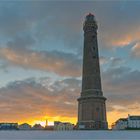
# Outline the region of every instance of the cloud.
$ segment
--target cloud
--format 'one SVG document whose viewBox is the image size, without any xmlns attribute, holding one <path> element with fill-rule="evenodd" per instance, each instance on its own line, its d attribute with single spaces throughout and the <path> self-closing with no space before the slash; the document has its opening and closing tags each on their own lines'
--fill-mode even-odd
<svg viewBox="0 0 140 140">
<path fill-rule="evenodd" d="M 69 6 L 73 7 L 74 11 L 77 9 L 75 8 L 80 6 L 76 1 L 75 6 L 74 8 L 72 4 L 66 5 L 70 2 L 64 3 L 66 2 L 62 2 L 59 4 L 60 2 L 47 2 L 43 1 L 45 2 L 25 2 L 5 3 L 1 3 L 1 7 L 0 25 L 1 33 L 0 35 L 4 38 L 12 39 L 17 36 L 25 35 L 30 34 L 34 39 L 35 37 L 36 42 L 47 44 L 49 42 L 53 47 L 53 42 L 61 42 L 61 45 L 63 45 L 68 48 L 72 48 L 75 50 L 81 45 L 79 39 L 80 41 L 80 32 L 81 26 L 79 26 L 80 20 L 79 22 L 81 15 L 80 15 L 77 20 L 76 12 L 71 13 L 72 11 L 70 7 Z M 65 12 L 67 9 L 67 15 Z M 75 13 L 74 16 L 73 15 L 72 17 L 73 13 Z M 82 21 L 81 24 L 82 26 Z"/>
<path fill-rule="evenodd" d="M 29 35 L 25 35 L 27 36 L 16 36 L 14 39 L 7 42 L 7 47 L 11 48 L 15 50 L 23 50 L 24 52 L 24 49 L 29 49 L 30 51 L 30 47 L 34 45 L 36 41 L 34 41 L 36 40 Z"/>
<path fill-rule="evenodd" d="M 48 2 L 42 1 L 44 2 L 25 2 L 7 3 L 9 4 L 3 2 L 1 10 L 0 22 L 1 36 L 8 35 L 8 39 L 12 39 L 16 36 L 25 35 L 30 34 L 32 38 L 34 38 L 39 44 L 43 44 L 43 48 L 54 47 L 54 42 L 60 44 L 60 48 L 54 48 L 56 49 L 60 49 L 64 48 L 73 51 L 80 51 L 81 46 L 83 42 L 82 37 L 83 32 L 82 30 L 82 26 L 84 18 L 89 11 L 95 13 L 98 22 L 99 28 L 98 36 L 99 40 L 99 47 L 107 49 L 118 47 L 122 47 L 127 46 L 133 42 L 140 40 L 139 36 L 140 28 L 140 22 L 138 13 L 139 9 L 138 2 L 133 3 L 129 2 L 126 3 L 122 2 Z M 78 12 L 77 9 L 81 9 Z M 45 44 L 51 44 L 48 46 Z"/>
<path fill-rule="evenodd" d="M 125 47 L 136 41 L 140 40 L 140 36 L 139 38 L 140 32 L 140 20 L 138 16 L 137 11 L 139 11 L 138 4 L 139 6 L 139 2 L 131 3 L 133 2 L 119 2 L 115 1 L 117 2 L 110 2 L 102 3 L 101 1 L 100 5 L 98 2 L 98 6 L 96 12 L 97 17 L 99 26 L 99 33 L 98 31 L 99 37 L 99 43 L 102 48 L 107 49 L 122 47 Z"/>
<path fill-rule="evenodd" d="M 116 67 L 120 66 L 125 63 L 125 60 L 121 58 L 115 57 L 111 57 L 110 59 L 110 63 L 111 67 Z"/>
<path fill-rule="evenodd" d="M 132 53 L 131 51 L 132 56 L 137 57 L 135 58 L 139 58 L 140 56 L 140 42 L 137 42 L 132 48 Z"/>
<path fill-rule="evenodd" d="M 102 64 L 103 65 L 109 65 L 109 67 L 117 67 L 122 65 L 123 63 L 124 65 L 125 60 L 121 58 L 117 57 L 110 57 L 100 56 L 99 58 L 100 64 L 102 67 L 103 68 Z"/>
<path fill-rule="evenodd" d="M 140 40 L 140 32 L 139 27 L 140 29 L 139 25 L 136 25 L 134 28 L 133 25 L 125 25 L 121 24 L 123 25 L 121 26 L 125 28 L 121 29 L 121 28 L 116 31 L 115 29 L 113 30 L 112 28 L 112 31 L 107 31 L 109 32 L 104 34 L 104 32 L 101 39 L 100 38 L 101 43 L 105 45 L 105 47 L 111 48 L 120 47 L 125 47 L 135 42 Z M 123 26 L 127 26 L 125 27 Z"/>
<path fill-rule="evenodd" d="M 105 97 L 107 97 L 107 102 L 106 100 L 107 108 L 107 117 L 110 125 L 113 121 L 114 123 L 118 118 L 127 117 L 128 114 L 135 115 L 139 115 L 140 109 L 140 104 L 139 102 L 140 98 L 139 94 L 140 92 L 139 88 L 140 78 L 140 71 L 135 70 L 131 70 L 133 69 L 126 67 L 123 66 L 119 67 L 111 67 L 102 73 L 102 78 L 101 76 L 102 81 L 103 91 Z"/>
<path fill-rule="evenodd" d="M 27 2 L 5 3 L 1 3 L 2 7 L 0 12 L 2 13 L 0 17 L 0 27 L 2 35 L 6 34 L 10 37 L 16 36 L 22 34 L 26 34 L 30 33 L 38 40 L 44 41 L 44 39 L 47 41 L 61 41 L 66 47 L 74 49 L 79 49 L 82 43 L 82 39 L 80 39 L 82 34 L 82 24 L 84 20 L 84 16 L 89 12 L 95 13 L 99 26 L 99 39 L 101 43 L 101 47 L 105 48 L 107 47 L 111 48 L 115 46 L 120 47 L 126 46 L 132 42 L 140 39 L 139 34 L 140 30 L 139 25 L 140 22 L 138 13 L 139 9 L 138 2 L 133 3 L 131 2 L 124 3 L 126 2 L 48 2 L 42 1 L 44 2 Z M 78 12 L 77 9 L 81 9 Z M 10 22 L 10 27 L 9 25 Z"/>
<path fill-rule="evenodd" d="M 78 97 L 79 91 L 79 84 L 78 80 L 74 79 L 66 79 L 61 81 L 57 81 L 57 83 L 50 84 L 50 88 L 46 87 L 48 86 L 43 86 L 41 81 L 41 79 L 39 83 L 35 78 L 30 78 L 23 81 L 16 81 L 8 84 L 7 86 L 0 89 L 0 102 L 1 102 L 0 106 L 0 110 L 2 114 L 0 117 L 1 121 L 16 121 L 31 120 L 47 116 L 56 117 L 54 116 L 67 117 L 71 118 L 75 117 L 77 111 L 76 110 L 77 103 L 76 98 Z M 73 86 L 72 85 L 73 81 L 75 83 L 75 87 Z M 46 83 L 49 78 L 46 77 Z M 59 85 L 60 87 L 56 88 L 55 87 Z"/>
<path fill-rule="evenodd" d="M 108 59 L 107 57 L 101 56 L 100 56 L 99 60 L 101 65 L 106 64 L 107 64 L 109 60 Z"/>
<path fill-rule="evenodd" d="M 129 68 L 125 67 L 119 67 L 117 68 L 112 68 L 109 70 L 104 72 L 103 75 L 102 80 L 103 78 L 103 87 L 104 91 L 108 97 L 108 99 L 112 105 L 119 105 L 124 106 L 127 108 L 128 105 L 131 105 L 137 102 L 139 102 L 139 84 L 140 80 L 139 75 L 140 77 L 140 71 L 133 70 Z"/>
<path fill-rule="evenodd" d="M 0 54 L 0 58 L 5 61 L 10 65 L 12 65 L 24 68 L 30 69 L 41 70 L 55 73 L 62 76 L 80 76 L 81 74 L 81 60 L 77 58 L 77 56 L 71 53 L 66 53 L 55 51 L 50 52 L 44 51 L 45 52 L 39 51 L 41 52 L 32 51 L 27 49 L 17 50 L 9 48 L 2 48 Z"/>
<path fill-rule="evenodd" d="M 32 78 L 26 79 L 22 81 L 17 81 L 9 83 L 6 87 L 0 88 L 0 103 L 1 101 L 0 108 L 1 114 L 0 119 L 4 121 L 4 119 L 11 121 L 16 120 L 18 121 L 25 120 L 25 115 L 28 120 L 35 119 L 40 119 L 44 116 L 52 117 L 52 118 L 56 116 L 63 117 L 76 118 L 77 114 L 77 99 L 80 95 L 81 85 L 81 81 L 74 78 L 68 78 L 61 80 L 56 81 L 52 81 L 50 77 L 44 77 L 38 79 Z M 122 115 L 133 114 L 140 110 L 139 105 L 139 99 L 140 101 L 139 95 L 140 71 L 135 71 L 129 68 L 125 67 L 113 67 L 108 69 L 102 73 L 102 81 L 104 96 L 107 97 L 107 107 L 108 115 L 112 114 L 117 112 Z M 122 116 L 116 115 L 118 118 Z M 109 120 L 110 124 L 113 121 Z M 109 115 L 109 119 L 111 118 Z"/>
<path fill-rule="evenodd" d="M 69 25 L 74 27 L 78 25 L 77 20 L 72 22 L 72 19 L 69 18 L 69 21 L 65 20 L 68 18 L 64 16 L 59 17 L 61 13 L 58 12 L 56 17 L 56 14 L 51 16 L 47 11 L 48 11 L 49 6 L 44 6 L 44 3 L 34 2 L 36 3 L 29 2 L 28 6 L 26 2 L 25 6 L 19 5 L 19 7 L 17 6 L 18 4 L 13 4 L 9 5 L 9 9 L 5 15 L 2 14 L 0 18 L 4 19 L 4 17 L 8 20 L 14 20 L 14 23 L 11 22 L 11 26 L 7 28 L 7 24 L 0 23 L 0 27 L 2 27 L 4 33 L 10 37 L 6 40 L 4 45 L 1 45 L 0 54 L 0 58 L 6 65 L 24 68 L 24 69 L 41 70 L 55 73 L 61 76 L 81 76 L 81 58 L 75 53 L 70 53 L 67 51 L 62 52 L 61 50 L 57 51 L 53 49 L 54 51 L 47 50 L 46 48 L 53 48 L 52 44 L 47 44 L 48 40 L 44 43 L 48 45 L 43 46 L 43 51 L 41 46 L 42 46 L 44 38 L 49 38 L 53 38 L 52 42 L 56 42 L 56 45 L 58 40 L 63 40 L 63 42 L 69 41 L 69 43 L 64 43 L 66 49 L 70 43 L 70 47 L 78 46 L 73 42 L 77 41 L 77 37 L 75 37 L 76 33 L 75 34 L 76 29 L 68 28 Z M 29 23 L 21 29 L 15 27 L 20 26 L 22 21 Z M 54 9 L 54 13 L 58 11 L 50 2 L 51 7 Z M 12 12 L 13 6 L 15 8 Z M 40 43 L 38 41 L 42 38 Z M 14 16 L 15 11 L 17 14 Z M 5 4 L 4 7 L 8 7 Z M 0 9 L 4 11 L 6 9 Z M 23 10 L 22 13 L 19 11 Z M 26 7 L 26 11 L 24 8 Z"/>
</svg>

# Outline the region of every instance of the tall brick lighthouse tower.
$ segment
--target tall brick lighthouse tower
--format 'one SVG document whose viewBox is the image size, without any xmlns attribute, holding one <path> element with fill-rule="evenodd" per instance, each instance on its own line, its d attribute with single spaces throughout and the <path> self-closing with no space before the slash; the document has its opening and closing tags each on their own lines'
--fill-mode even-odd
<svg viewBox="0 0 140 140">
<path fill-rule="evenodd" d="M 81 97 L 78 100 L 78 129 L 93 129 L 97 130 L 106 129 L 108 128 L 108 126 L 106 118 L 106 109 L 105 102 L 106 98 L 103 95 L 101 84 L 100 72 L 99 59 L 98 53 L 97 34 L 97 30 L 98 28 L 94 15 L 90 13 L 86 16 L 85 21 L 83 26 L 84 34 L 84 47 L 83 66 L 82 85 Z"/>
</svg>

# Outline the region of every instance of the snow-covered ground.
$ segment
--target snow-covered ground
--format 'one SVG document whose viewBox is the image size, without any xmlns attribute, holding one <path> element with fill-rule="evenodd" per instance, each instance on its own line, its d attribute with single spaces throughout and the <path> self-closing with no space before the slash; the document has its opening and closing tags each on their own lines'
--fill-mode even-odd
<svg viewBox="0 0 140 140">
<path fill-rule="evenodd" d="M 56 139 L 63 140 L 61 139 L 70 140 L 74 140 L 78 139 L 87 140 L 100 140 L 98 139 L 105 140 L 133 140 L 135 139 L 140 140 L 140 131 L 0 131 L 0 140 L 34 140 L 32 139 L 39 140 L 45 140 Z"/>
</svg>

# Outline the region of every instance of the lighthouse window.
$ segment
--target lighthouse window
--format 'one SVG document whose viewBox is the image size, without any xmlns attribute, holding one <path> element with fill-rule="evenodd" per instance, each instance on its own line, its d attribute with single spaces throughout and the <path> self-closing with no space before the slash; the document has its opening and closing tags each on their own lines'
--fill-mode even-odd
<svg viewBox="0 0 140 140">
<path fill-rule="evenodd" d="M 93 53 L 95 52 L 95 47 L 91 47 L 92 54 Z"/>
<path fill-rule="evenodd" d="M 93 51 L 92 56 L 92 58 L 96 58 L 96 55 Z"/>
<path fill-rule="evenodd" d="M 95 38 L 95 35 L 92 35 L 92 38 Z"/>
</svg>

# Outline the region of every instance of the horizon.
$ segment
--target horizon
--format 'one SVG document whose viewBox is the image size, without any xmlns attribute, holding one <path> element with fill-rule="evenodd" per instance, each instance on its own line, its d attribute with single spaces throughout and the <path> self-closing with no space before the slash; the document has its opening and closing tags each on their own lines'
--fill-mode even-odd
<svg viewBox="0 0 140 140">
<path fill-rule="evenodd" d="M 26 122 L 32 125 L 37 122 L 44 123 L 47 119 L 51 122 L 57 121 L 77 123 L 77 107 L 78 105 L 77 98 L 80 97 L 81 87 L 82 60 L 83 58 L 83 25 L 86 14 L 93 13 L 97 21 L 98 27 L 98 46 L 99 50 L 102 88 L 103 94 L 107 99 L 106 103 L 107 115 L 107 119 L 109 126 L 119 118 L 126 118 L 128 114 L 133 115 L 140 115 L 140 109 L 139 96 L 140 92 L 139 88 L 140 84 L 140 68 L 139 64 L 140 56 L 140 25 L 139 10 L 140 2 L 138 1 L 133 2 L 129 1 L 107 1 L 103 2 L 92 1 L 88 2 L 80 1 L 74 2 L 58 1 L 60 2 L 52 1 L 38 1 L 34 2 L 30 1 L 22 1 L 18 2 L 14 1 L 6 2 L 2 1 L 0 4 L 1 15 L 0 16 L 0 76 L 0 109 L 1 113 L 0 118 L 1 122 L 18 122 L 19 124 Z"/>
</svg>

